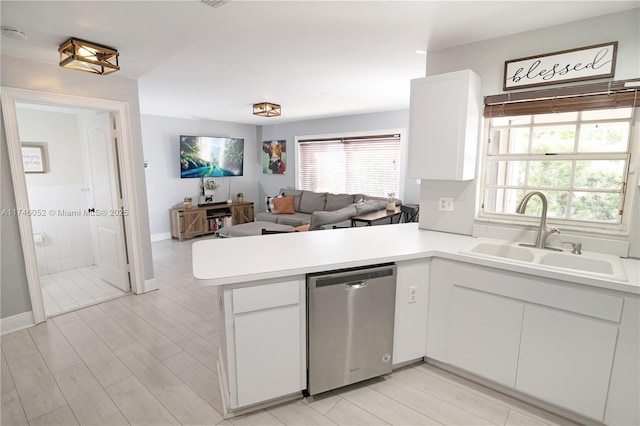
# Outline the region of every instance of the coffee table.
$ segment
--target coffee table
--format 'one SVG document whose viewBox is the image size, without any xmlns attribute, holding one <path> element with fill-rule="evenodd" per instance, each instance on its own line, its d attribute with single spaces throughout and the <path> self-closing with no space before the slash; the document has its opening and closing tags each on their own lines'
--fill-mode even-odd
<svg viewBox="0 0 640 426">
<path fill-rule="evenodd" d="M 388 218 L 390 224 L 394 223 L 394 218 L 399 218 L 402 212 L 400 207 L 396 205 L 396 207 L 393 211 L 385 210 L 380 210 L 352 217 L 351 220 L 351 227 L 357 226 L 357 223 L 364 223 L 368 226 L 370 226 L 375 222 L 384 220 Z"/>
</svg>

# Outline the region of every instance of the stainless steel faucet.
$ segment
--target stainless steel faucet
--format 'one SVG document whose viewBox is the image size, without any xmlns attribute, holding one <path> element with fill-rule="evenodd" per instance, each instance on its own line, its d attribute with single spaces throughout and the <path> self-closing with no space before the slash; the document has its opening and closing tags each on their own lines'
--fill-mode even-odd
<svg viewBox="0 0 640 426">
<path fill-rule="evenodd" d="M 547 239 L 551 234 L 561 232 L 556 228 L 551 228 L 546 225 L 547 213 L 547 207 L 548 203 L 546 197 L 542 192 L 537 191 L 533 191 L 526 194 L 520 202 L 516 210 L 517 213 L 524 214 L 526 209 L 527 204 L 531 198 L 536 195 L 541 199 L 542 205 L 542 211 L 540 219 L 540 223 L 536 237 L 535 248 L 558 250 L 558 249 L 547 247 L 546 244 Z M 524 245 L 533 246 L 526 244 L 520 244 Z"/>
</svg>

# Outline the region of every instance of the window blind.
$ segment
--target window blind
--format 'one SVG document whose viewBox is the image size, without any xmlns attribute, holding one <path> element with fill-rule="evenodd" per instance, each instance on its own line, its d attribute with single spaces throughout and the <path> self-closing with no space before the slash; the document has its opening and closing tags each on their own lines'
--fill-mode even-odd
<svg viewBox="0 0 640 426">
<path fill-rule="evenodd" d="M 572 112 L 601 109 L 611 109 L 623 107 L 636 107 L 640 101 L 636 87 L 627 87 L 626 83 L 639 83 L 639 79 L 615 81 L 607 83 L 599 83 L 540 90 L 485 96 L 484 118 L 507 116 Z"/>
<path fill-rule="evenodd" d="M 302 189 L 323 192 L 358 194 L 373 196 L 386 197 L 391 191 L 399 195 L 400 143 L 400 134 L 342 138 L 298 140 L 298 177 L 297 188 Z"/>
</svg>

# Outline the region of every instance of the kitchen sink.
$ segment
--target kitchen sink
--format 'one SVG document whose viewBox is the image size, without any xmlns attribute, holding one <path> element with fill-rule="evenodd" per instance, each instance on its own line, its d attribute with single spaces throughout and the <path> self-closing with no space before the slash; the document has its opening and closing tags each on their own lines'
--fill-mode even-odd
<svg viewBox="0 0 640 426">
<path fill-rule="evenodd" d="M 476 256 L 501 259 L 553 269 L 578 272 L 583 274 L 596 275 L 623 281 L 628 281 L 622 263 L 618 257 L 611 255 L 583 251 L 580 255 L 567 252 L 559 252 L 523 246 L 515 242 L 478 240 L 461 251 L 461 253 Z"/>
</svg>

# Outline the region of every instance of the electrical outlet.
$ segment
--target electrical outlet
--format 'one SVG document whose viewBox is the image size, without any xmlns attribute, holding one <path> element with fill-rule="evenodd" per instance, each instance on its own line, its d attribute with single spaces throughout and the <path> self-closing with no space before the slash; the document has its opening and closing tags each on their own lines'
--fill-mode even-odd
<svg viewBox="0 0 640 426">
<path fill-rule="evenodd" d="M 446 198 L 443 197 L 439 198 L 439 211 L 453 211 L 454 209 L 454 199 L 452 198 Z"/>
<path fill-rule="evenodd" d="M 416 286 L 413 286 L 409 287 L 409 303 L 415 303 L 417 300 L 417 293 L 418 287 Z"/>
</svg>

